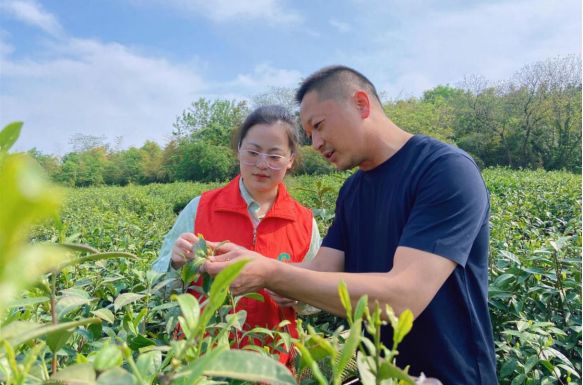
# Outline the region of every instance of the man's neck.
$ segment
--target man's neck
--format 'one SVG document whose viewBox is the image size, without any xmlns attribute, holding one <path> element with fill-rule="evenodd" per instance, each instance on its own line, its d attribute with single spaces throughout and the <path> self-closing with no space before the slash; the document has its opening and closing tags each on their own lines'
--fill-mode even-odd
<svg viewBox="0 0 583 385">
<path fill-rule="evenodd" d="M 377 124 L 371 124 L 371 129 L 367 145 L 368 153 L 367 159 L 359 165 L 360 170 L 367 171 L 373 169 L 386 161 L 396 154 L 408 141 L 414 135 L 403 130 L 396 125 L 389 119 L 383 116 Z"/>
</svg>

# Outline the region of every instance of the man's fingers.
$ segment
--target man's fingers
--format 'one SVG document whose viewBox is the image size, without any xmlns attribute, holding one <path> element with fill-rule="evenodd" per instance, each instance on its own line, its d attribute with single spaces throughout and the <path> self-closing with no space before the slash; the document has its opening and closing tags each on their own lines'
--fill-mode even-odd
<svg viewBox="0 0 583 385">
<path fill-rule="evenodd" d="M 214 262 L 227 262 L 237 258 L 238 256 L 234 254 L 236 253 L 231 252 L 227 252 L 227 253 L 216 255 L 210 258 L 211 261 Z"/>
<path fill-rule="evenodd" d="M 227 266 L 230 264 L 230 261 L 223 262 L 211 261 L 207 261 L 202 265 L 201 269 L 206 272 L 212 276 L 216 276 L 219 273 Z"/>
<path fill-rule="evenodd" d="M 276 293 L 266 289 L 266 291 L 270 296 L 273 300 L 275 302 L 280 306 L 283 307 L 289 307 L 297 305 L 299 302 L 295 300 L 286 297 L 280 296 L 280 295 Z"/>
<path fill-rule="evenodd" d="M 234 261 L 245 257 L 244 253 L 239 252 L 238 250 L 236 250 L 223 254 L 222 254 L 209 257 L 207 261 L 204 265 L 204 270 L 213 276 L 219 273 L 223 269 Z"/>
</svg>

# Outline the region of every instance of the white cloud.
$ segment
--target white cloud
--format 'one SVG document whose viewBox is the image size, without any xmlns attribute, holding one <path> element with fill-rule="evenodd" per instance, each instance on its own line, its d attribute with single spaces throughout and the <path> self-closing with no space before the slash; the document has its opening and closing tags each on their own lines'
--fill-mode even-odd
<svg viewBox="0 0 583 385">
<path fill-rule="evenodd" d="M 236 79 L 232 84 L 233 86 L 251 90 L 259 91 L 263 88 L 274 87 L 296 87 L 302 76 L 300 72 L 295 70 L 277 69 L 266 63 L 263 63 L 256 66 L 252 74 L 239 74 Z"/>
<path fill-rule="evenodd" d="M 55 17 L 45 12 L 35 2 L 3 2 L 1 7 L 22 22 L 35 25 L 54 36 L 55 40 L 44 41 L 34 56 L 17 59 L 13 57 L 14 50 L 8 32 L 0 31 L 0 64 L 3 88 L 0 97 L 0 122 L 22 120 L 25 124 L 22 135 L 16 146 L 19 151 L 35 147 L 44 152 L 62 154 L 71 150 L 68 141 L 76 133 L 105 136 L 109 142 L 122 135 L 124 146 L 141 146 L 147 139 L 162 143 L 171 136 L 173 122 L 180 113 L 199 97 L 239 99 L 247 98 L 274 86 L 295 86 L 300 77 L 300 72 L 274 68 L 268 64 L 257 65 L 252 73 L 242 74 L 221 83 L 204 81 L 196 66 L 174 64 L 163 58 L 139 53 L 122 44 L 101 42 L 97 40 L 72 38 L 66 35 Z M 231 14 L 226 14 L 224 3 L 219 2 L 216 15 L 231 17 L 244 13 L 258 18 L 262 14 L 249 3 L 231 7 Z M 268 1 L 262 10 L 264 17 L 278 12 L 277 3 Z"/>
<path fill-rule="evenodd" d="M 408 18 L 396 30 L 386 27 L 384 33 L 378 34 L 375 47 L 358 56 L 358 62 L 380 80 L 379 88 L 387 90 L 392 97 L 402 94 L 418 95 L 423 91 L 440 84 L 448 83 L 455 84 L 463 79 L 464 75 L 475 74 L 481 75 L 492 81 L 508 79 L 516 71 L 525 65 L 559 55 L 581 54 L 581 4 L 573 0 L 557 2 L 546 0 L 521 0 L 510 2 L 489 2 L 452 10 L 440 8 L 421 10 L 408 9 L 417 16 Z"/>
<path fill-rule="evenodd" d="M 45 11 L 40 4 L 33 0 L 5 0 L 0 3 L 0 9 L 21 21 L 30 25 L 37 27 L 54 36 L 61 36 L 63 33 L 63 29 L 59 22 L 51 13 Z"/>
<path fill-rule="evenodd" d="M 285 6 L 282 0 L 215 0 L 211 1 L 205 0 L 135 0 L 139 3 L 149 3 L 153 2 L 185 12 L 198 14 L 208 18 L 216 22 L 228 22 L 237 21 L 260 20 L 272 25 L 301 23 L 303 19 L 302 15 L 298 12 Z"/>
<path fill-rule="evenodd" d="M 0 121 L 24 120 L 25 124 L 22 136 L 18 143 L 20 150 L 35 146 L 45 152 L 62 153 L 70 150 L 66 144 L 74 133 L 86 133 L 94 135 L 104 135 L 110 140 L 118 136 L 124 136 L 123 145 L 141 146 L 146 140 L 154 140 L 161 143 L 169 136 L 176 116 L 201 94 L 206 84 L 197 73 L 191 69 L 172 64 L 164 59 L 140 55 L 119 44 L 105 44 L 94 40 L 68 39 L 59 42 L 59 58 L 48 60 L 13 60 L 4 57 L 1 62 L 3 87 L 0 103 L 3 107 L 0 112 Z"/>
<path fill-rule="evenodd" d="M 351 31 L 352 29 L 351 25 L 348 23 L 344 22 L 334 19 L 329 19 L 329 24 L 339 31 L 343 33 Z"/>
<path fill-rule="evenodd" d="M 63 30 L 57 18 L 42 8 L 37 1 L 0 1 L 0 11 L 49 33 L 53 39 L 41 38 L 32 51 L 19 50 L 19 40 L 9 32 L 0 30 L 0 124 L 16 119 L 25 121 L 23 136 L 18 144 L 22 150 L 35 146 L 45 152 L 60 153 L 68 151 L 68 138 L 79 132 L 109 137 L 124 136 L 123 145 L 141 146 L 147 138 L 162 143 L 170 135 L 175 118 L 197 97 L 239 99 L 252 97 L 276 87 L 295 88 L 303 76 L 324 65 L 343 62 L 365 73 L 389 98 L 413 96 L 442 83 L 456 84 L 467 74 L 480 74 L 491 80 L 505 79 L 524 65 L 555 56 L 581 52 L 581 5 L 575 0 L 519 0 L 508 2 L 465 3 L 454 9 L 438 2 L 367 0 L 351 14 L 332 13 L 323 20 L 324 25 L 305 22 L 297 39 L 308 37 L 307 41 L 293 41 L 293 53 L 276 32 L 266 38 L 278 39 L 279 48 L 286 48 L 286 65 L 272 63 L 269 56 L 261 57 L 262 63 L 251 62 L 252 56 L 244 56 L 231 67 L 224 65 L 223 79 L 210 78 L 214 63 L 181 63 L 113 42 L 71 38 Z M 128 0 L 178 10 L 181 14 L 196 15 L 226 24 L 220 28 L 227 28 L 238 21 L 252 21 L 256 23 L 303 23 L 303 16 L 290 7 L 293 2 L 281 0 L 235 1 L 167 0 Z M 337 40 L 335 33 L 344 29 L 351 32 Z M 275 50 L 265 54 L 281 55 Z"/>
<path fill-rule="evenodd" d="M 298 71 L 275 68 L 268 64 L 260 64 L 250 73 L 242 74 L 220 83 L 207 82 L 194 68 L 174 64 L 165 59 L 136 53 L 127 47 L 116 43 L 105 43 L 94 40 L 69 38 L 64 39 L 45 47 L 48 59 L 13 59 L 9 56 L 0 57 L 3 87 L 0 97 L 0 122 L 21 120 L 25 123 L 22 135 L 15 148 L 22 151 L 35 146 L 44 153 L 62 154 L 71 150 L 68 142 L 75 133 L 83 133 L 99 136 L 104 135 L 111 144 L 118 135 L 123 137 L 122 146 L 142 146 L 146 140 L 153 140 L 163 145 L 172 133 L 172 124 L 180 113 L 199 97 L 237 99 L 246 99 L 275 87 L 295 87 L 302 76 Z"/>
</svg>

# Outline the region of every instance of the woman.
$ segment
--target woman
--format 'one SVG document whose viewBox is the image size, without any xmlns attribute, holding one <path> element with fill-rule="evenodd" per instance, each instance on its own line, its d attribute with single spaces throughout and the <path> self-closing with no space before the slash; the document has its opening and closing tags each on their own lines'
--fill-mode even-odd
<svg viewBox="0 0 583 385">
<path fill-rule="evenodd" d="M 264 106 L 258 108 L 249 115 L 236 134 L 236 149 L 240 167 L 240 174 L 224 187 L 206 192 L 192 200 L 180 214 L 174 226 L 165 238 L 160 256 L 154 263 L 154 271 L 166 271 L 171 267 L 177 270 L 193 257 L 192 250 L 198 240 L 195 234 L 202 234 L 205 239 L 216 242 L 227 240 L 283 262 L 300 262 L 314 257 L 320 244 L 320 235 L 311 211 L 290 197 L 282 181 L 291 168 L 298 150 L 298 136 L 293 116 L 282 106 Z M 266 291 L 262 290 L 263 302 L 247 298 L 241 298 L 236 310 L 246 310 L 247 314 L 244 330 L 260 327 L 276 329 L 281 321 L 289 320 L 288 331 L 293 337 L 297 337 L 294 307 L 279 307 Z M 280 362 L 287 363 L 290 354 L 280 352 Z"/>
</svg>

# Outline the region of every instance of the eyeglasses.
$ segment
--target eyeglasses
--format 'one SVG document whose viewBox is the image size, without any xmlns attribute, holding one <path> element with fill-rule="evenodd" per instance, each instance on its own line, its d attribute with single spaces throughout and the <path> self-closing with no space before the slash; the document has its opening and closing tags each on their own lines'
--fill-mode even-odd
<svg viewBox="0 0 583 385">
<path fill-rule="evenodd" d="M 239 149 L 240 161 L 245 165 L 250 166 L 254 166 L 259 164 L 260 160 L 264 160 L 269 168 L 276 171 L 280 170 L 286 166 L 288 161 L 286 156 L 275 154 L 262 153 L 257 151 L 245 149 Z"/>
</svg>

